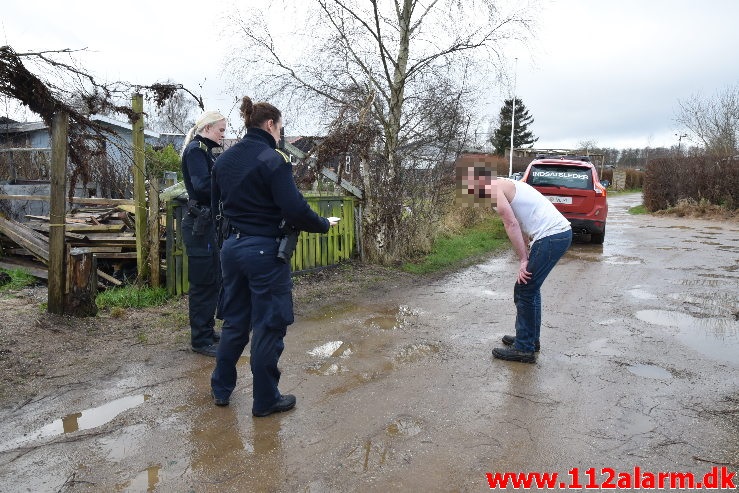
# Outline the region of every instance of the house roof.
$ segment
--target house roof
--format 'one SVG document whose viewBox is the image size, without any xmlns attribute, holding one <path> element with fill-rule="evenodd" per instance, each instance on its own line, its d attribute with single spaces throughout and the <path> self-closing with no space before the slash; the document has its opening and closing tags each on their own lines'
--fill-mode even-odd
<svg viewBox="0 0 739 493">
<path fill-rule="evenodd" d="M 292 137 L 286 140 L 290 143 L 295 147 L 304 153 L 310 152 L 312 149 L 324 139 L 323 137 L 307 136 L 299 136 L 297 137 Z"/>
<path fill-rule="evenodd" d="M 155 147 L 159 147 L 164 148 L 171 143 L 176 150 L 180 150 L 184 142 L 185 135 L 180 133 L 161 133 L 153 144 Z"/>
<path fill-rule="evenodd" d="M 290 143 L 286 141 L 284 145 L 286 151 L 291 154 L 295 156 L 299 159 L 304 159 L 306 155 L 303 151 L 302 151 L 297 147 Z"/>
<path fill-rule="evenodd" d="M 23 133 L 46 129 L 47 127 L 44 122 L 14 122 L 10 123 L 4 123 L 0 124 L 0 133 L 8 134 L 12 134 Z"/>
<path fill-rule="evenodd" d="M 118 120 L 106 116 L 100 115 L 94 115 L 89 118 L 93 121 L 95 121 L 127 130 L 131 130 L 131 123 Z M 148 137 L 158 138 L 161 134 L 145 128 L 144 131 L 144 135 Z"/>
<path fill-rule="evenodd" d="M 48 129 L 47 125 L 42 121 L 34 122 L 14 122 L 7 118 L 0 126 L 0 133 L 10 134 L 23 133 Z M 129 130 L 131 130 L 131 124 L 127 122 L 123 122 L 112 118 L 100 115 L 94 115 L 89 119 L 106 125 Z M 160 134 L 151 130 L 144 129 L 144 135 L 148 137 L 158 138 Z"/>
</svg>

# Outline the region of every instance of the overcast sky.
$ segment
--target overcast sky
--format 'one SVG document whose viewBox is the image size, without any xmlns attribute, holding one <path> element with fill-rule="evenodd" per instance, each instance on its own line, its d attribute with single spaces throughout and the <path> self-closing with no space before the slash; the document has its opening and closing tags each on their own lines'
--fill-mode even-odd
<svg viewBox="0 0 739 493">
<path fill-rule="evenodd" d="M 710 97 L 739 83 L 739 0 L 543 0 L 534 39 L 529 47 L 516 49 L 517 63 L 511 62 L 510 71 L 516 75 L 516 95 L 521 98 L 535 120 L 531 130 L 539 137 L 536 148 L 573 148 L 583 141 L 592 141 L 605 148 L 676 146 L 680 130 L 675 122 L 679 102 L 697 94 Z M 131 1 L 125 4 L 83 0 L 4 0 L 0 9 L 0 43 L 9 44 L 17 51 L 40 49 L 85 48 L 89 51 L 78 57 L 84 67 L 99 78 L 145 84 L 172 79 L 204 95 L 208 109 L 217 108 L 225 114 L 232 112 L 236 98 L 226 93 L 227 84 L 222 80 L 223 64 L 229 44 L 222 34 L 222 17 L 232 3 L 228 0 L 192 1 Z M 492 86 L 485 107 L 490 119 L 496 119 L 504 98 L 511 95 L 513 87 Z M 288 128 L 290 134 L 309 132 L 313 129 Z"/>
</svg>

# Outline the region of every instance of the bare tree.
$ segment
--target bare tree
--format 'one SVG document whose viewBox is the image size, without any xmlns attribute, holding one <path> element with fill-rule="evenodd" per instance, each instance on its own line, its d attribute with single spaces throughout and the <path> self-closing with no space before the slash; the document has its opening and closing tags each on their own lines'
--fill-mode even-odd
<svg viewBox="0 0 739 493">
<path fill-rule="evenodd" d="M 193 114 L 198 106 L 197 102 L 191 97 L 181 91 L 177 91 L 160 106 L 156 104 L 149 111 L 148 126 L 161 132 L 166 133 L 179 133 L 186 134 L 189 129 L 194 123 L 195 119 Z M 169 81 L 165 84 L 175 85 L 173 81 Z"/>
<path fill-rule="evenodd" d="M 305 26 L 305 32 L 291 35 L 292 52 L 279 46 L 281 40 L 265 30 L 266 10 L 275 6 L 268 3 L 261 11 L 249 10 L 248 15 L 234 16 L 236 28 L 244 43 L 235 50 L 231 70 L 236 77 L 264 90 L 261 96 L 288 104 L 299 103 L 302 110 L 313 110 L 324 122 L 332 121 L 331 129 L 341 133 L 352 127 L 365 148 L 361 165 L 365 198 L 363 246 L 368 259 L 384 262 L 396 261 L 404 253 L 403 218 L 410 214 L 404 203 L 409 197 L 403 176 L 425 174 L 416 172 L 424 159 L 438 163 L 454 152 L 454 141 L 464 140 L 464 135 L 456 135 L 465 129 L 476 94 L 485 83 L 488 90 L 503 59 L 501 48 L 503 42 L 526 32 L 530 22 L 523 9 L 503 15 L 492 0 L 473 0 L 466 2 L 455 0 L 316 0 L 303 18 L 295 19 Z"/>
<path fill-rule="evenodd" d="M 706 152 L 722 158 L 736 155 L 739 151 L 739 85 L 727 88 L 712 98 L 695 95 L 684 101 L 679 102 L 680 110 L 676 121 L 683 126 L 696 141 L 702 144 Z"/>
<path fill-rule="evenodd" d="M 72 167 L 70 175 L 69 194 L 73 195 L 77 183 L 88 184 L 93 177 L 107 177 L 117 182 L 106 185 L 124 191 L 130 180 L 115 168 L 117 164 L 102 158 L 108 146 L 117 147 L 126 162 L 132 162 L 130 146 L 111 136 L 109 129 L 89 117 L 96 114 L 113 115 L 122 114 L 132 123 L 142 116 L 133 111 L 130 105 L 130 97 L 133 92 L 147 92 L 159 108 L 180 90 L 188 93 L 203 107 L 202 99 L 180 85 L 170 84 L 135 85 L 127 82 L 102 83 L 77 63 L 73 55 L 81 50 L 66 49 L 18 52 L 9 46 L 0 46 L 0 95 L 21 103 L 41 118 L 50 128 L 53 115 L 58 111 L 64 111 L 69 117 L 71 122 L 69 134 L 69 157 Z M 101 170 L 100 165 L 112 168 Z"/>
</svg>

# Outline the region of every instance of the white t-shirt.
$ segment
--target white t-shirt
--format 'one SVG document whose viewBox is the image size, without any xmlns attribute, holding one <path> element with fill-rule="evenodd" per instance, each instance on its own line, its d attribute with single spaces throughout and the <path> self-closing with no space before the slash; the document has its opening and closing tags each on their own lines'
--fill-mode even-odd
<svg viewBox="0 0 739 493">
<path fill-rule="evenodd" d="M 571 229 L 571 224 L 556 208 L 548 199 L 535 189 L 526 183 L 510 179 L 514 183 L 516 193 L 510 204 L 516 218 L 523 232 L 530 237 L 532 243 L 542 238 L 567 231 Z"/>
</svg>

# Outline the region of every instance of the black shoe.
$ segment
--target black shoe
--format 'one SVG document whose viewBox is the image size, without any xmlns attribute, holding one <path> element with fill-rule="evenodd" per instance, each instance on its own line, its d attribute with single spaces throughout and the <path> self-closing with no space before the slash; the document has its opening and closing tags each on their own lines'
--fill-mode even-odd
<svg viewBox="0 0 739 493">
<path fill-rule="evenodd" d="M 200 347 L 191 347 L 192 351 L 206 356 L 215 357 L 217 349 L 217 344 L 213 344 Z"/>
<path fill-rule="evenodd" d="M 492 355 L 496 358 L 504 360 L 528 363 L 536 363 L 536 356 L 534 352 L 528 352 L 520 351 L 512 347 L 506 347 L 504 348 L 494 348 L 492 351 Z"/>
<path fill-rule="evenodd" d="M 515 336 L 505 335 L 502 338 L 502 340 L 503 344 L 507 346 L 511 346 L 513 345 L 515 341 Z M 536 342 L 538 343 L 535 343 L 535 352 L 539 352 L 540 350 L 540 343 Z"/>
<path fill-rule="evenodd" d="M 228 406 L 230 402 L 228 398 L 223 399 L 216 397 L 214 392 L 215 391 L 211 390 L 211 395 L 213 399 L 215 405 L 218 406 L 222 407 L 224 406 Z"/>
<path fill-rule="evenodd" d="M 296 396 L 289 394 L 280 397 L 276 403 L 269 408 L 263 411 L 259 411 L 253 410 L 252 412 L 253 416 L 258 417 L 264 417 L 275 413 L 288 411 L 294 408 L 296 404 Z"/>
</svg>

